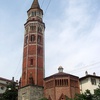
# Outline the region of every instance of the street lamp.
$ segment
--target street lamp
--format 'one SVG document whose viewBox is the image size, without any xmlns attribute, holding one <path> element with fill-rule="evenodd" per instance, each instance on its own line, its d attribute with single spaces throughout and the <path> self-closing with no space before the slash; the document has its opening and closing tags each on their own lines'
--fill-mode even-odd
<svg viewBox="0 0 100 100">
<path fill-rule="evenodd" d="M 92 97 L 90 93 L 86 93 L 86 100 L 92 100 Z"/>
</svg>

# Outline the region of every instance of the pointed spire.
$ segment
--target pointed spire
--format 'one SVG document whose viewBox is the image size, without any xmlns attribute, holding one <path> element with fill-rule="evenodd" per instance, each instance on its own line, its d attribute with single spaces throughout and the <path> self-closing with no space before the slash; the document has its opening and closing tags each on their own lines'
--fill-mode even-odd
<svg viewBox="0 0 100 100">
<path fill-rule="evenodd" d="M 31 8 L 40 8 L 40 6 L 38 0 L 34 0 L 32 4 Z"/>
</svg>

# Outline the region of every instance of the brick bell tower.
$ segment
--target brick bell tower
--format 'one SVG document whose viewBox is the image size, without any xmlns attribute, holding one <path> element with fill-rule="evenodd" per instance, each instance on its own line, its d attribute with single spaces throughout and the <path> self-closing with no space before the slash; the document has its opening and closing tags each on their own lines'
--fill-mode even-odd
<svg viewBox="0 0 100 100">
<path fill-rule="evenodd" d="M 27 97 L 27 92 L 29 92 L 30 90 L 31 89 L 36 90 L 35 93 L 36 93 L 37 90 L 37 92 L 38 94 L 38 91 L 43 91 L 38 87 L 42 87 L 43 86 L 44 70 L 44 36 L 45 24 L 43 22 L 43 10 L 40 8 L 38 0 L 34 0 L 31 7 L 27 12 L 28 16 L 28 18 L 25 24 L 24 23 L 25 31 L 24 40 L 23 53 L 23 57 L 22 74 L 20 86 L 21 88 L 19 89 L 19 93 L 18 97 L 19 99 L 17 100 L 22 100 L 24 98 L 26 100 L 26 99 L 31 100 L 31 98 L 35 100 L 39 100 L 37 99 L 41 97 L 39 97 L 35 98 L 30 95 L 30 97 Z M 25 92 L 23 97 L 23 93 L 21 92 Z M 27 87 L 28 89 L 28 91 L 27 91 Z M 39 88 L 40 90 L 38 90 Z M 31 86 L 33 87 L 30 87 Z"/>
</svg>

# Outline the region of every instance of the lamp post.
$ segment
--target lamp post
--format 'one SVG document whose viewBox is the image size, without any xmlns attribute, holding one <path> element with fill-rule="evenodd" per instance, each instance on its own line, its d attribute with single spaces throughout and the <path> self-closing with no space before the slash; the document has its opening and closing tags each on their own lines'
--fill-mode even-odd
<svg viewBox="0 0 100 100">
<path fill-rule="evenodd" d="M 86 100 L 92 100 L 92 95 L 90 93 L 86 93 Z"/>
<path fill-rule="evenodd" d="M 9 92 L 11 89 L 12 88 L 8 88 Z"/>
<path fill-rule="evenodd" d="M 9 99 L 10 100 L 16 100 L 17 96 L 17 91 L 15 83 L 11 83 L 9 87 L 8 88 L 8 93 L 9 97 L 8 95 Z"/>
<path fill-rule="evenodd" d="M 9 86 L 8 90 L 11 94 L 12 90 Z M 10 94 L 10 99 L 13 100 L 13 95 Z"/>
</svg>

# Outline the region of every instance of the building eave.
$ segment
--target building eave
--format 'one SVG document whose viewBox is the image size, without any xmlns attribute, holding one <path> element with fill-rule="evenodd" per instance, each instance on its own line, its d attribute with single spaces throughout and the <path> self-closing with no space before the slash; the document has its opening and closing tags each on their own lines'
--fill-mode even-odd
<svg viewBox="0 0 100 100">
<path fill-rule="evenodd" d="M 96 78 L 100 79 L 100 76 L 91 75 L 87 75 L 78 79 L 80 80 L 80 81 L 90 77 L 92 78 Z"/>
<path fill-rule="evenodd" d="M 43 79 L 46 80 L 53 78 L 64 77 L 74 77 L 79 79 L 79 77 L 77 76 L 66 73 L 62 72 L 63 73 L 57 73 L 52 75 L 45 78 Z"/>
<path fill-rule="evenodd" d="M 13 81 L 5 78 L 0 77 L 0 81 L 1 80 L 9 82 L 11 82 Z"/>
</svg>

